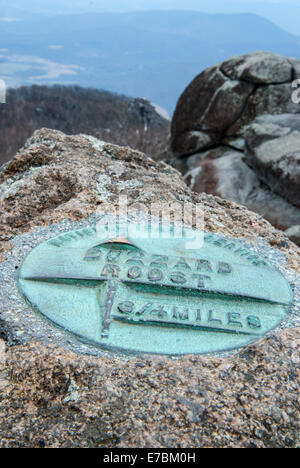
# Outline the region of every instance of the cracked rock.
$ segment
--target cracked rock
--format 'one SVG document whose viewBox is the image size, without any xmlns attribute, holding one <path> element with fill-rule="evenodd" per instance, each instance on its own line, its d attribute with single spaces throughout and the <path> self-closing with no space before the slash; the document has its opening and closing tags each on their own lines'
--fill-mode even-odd
<svg viewBox="0 0 300 468">
<path fill-rule="evenodd" d="M 247 126 L 258 116 L 264 114 L 300 113 L 300 107 L 291 100 L 292 83 L 300 66 L 300 61 L 268 52 L 261 51 L 235 57 L 204 71 L 193 80 L 180 97 L 173 117 L 171 133 L 171 149 L 176 158 L 182 158 L 220 143 L 229 136 L 233 138 L 242 136 Z M 201 132 L 201 139 L 197 135 L 193 132 Z"/>
</svg>

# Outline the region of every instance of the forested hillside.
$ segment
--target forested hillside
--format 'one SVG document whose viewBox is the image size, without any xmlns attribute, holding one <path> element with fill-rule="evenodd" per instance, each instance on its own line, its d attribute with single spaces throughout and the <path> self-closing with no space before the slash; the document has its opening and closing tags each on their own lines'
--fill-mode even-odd
<svg viewBox="0 0 300 468">
<path fill-rule="evenodd" d="M 23 87 L 8 90 L 7 103 L 0 106 L 0 164 L 10 159 L 32 134 L 37 129 L 44 127 L 60 130 L 68 134 L 74 134 L 83 133 L 95 136 L 106 141 L 138 149 L 158 158 L 159 153 L 163 150 L 168 138 L 169 122 L 161 116 L 149 102 L 143 99 L 131 98 L 93 89 L 86 89 L 76 86 L 62 86 L 58 85 L 50 87 L 34 85 L 30 87 Z"/>
</svg>

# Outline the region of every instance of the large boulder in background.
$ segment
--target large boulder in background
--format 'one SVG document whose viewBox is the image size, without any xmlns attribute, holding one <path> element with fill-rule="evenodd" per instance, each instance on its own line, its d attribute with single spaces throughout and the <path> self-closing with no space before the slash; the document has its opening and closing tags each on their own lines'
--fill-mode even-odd
<svg viewBox="0 0 300 468">
<path fill-rule="evenodd" d="M 251 54 L 235 57 L 208 69 L 194 79 L 180 98 L 172 122 L 172 131 L 171 146 L 173 158 L 172 164 L 183 173 L 189 186 L 198 193 L 205 192 L 243 204 L 252 210 L 262 215 L 277 227 L 286 230 L 300 225 L 300 106 L 292 101 L 293 81 L 300 72 L 300 61 L 287 58 L 267 52 L 256 52 Z"/>
<path fill-rule="evenodd" d="M 292 204 L 300 207 L 300 131 L 293 130 L 300 127 L 300 115 L 293 118 L 283 115 L 272 119 L 273 116 L 267 116 L 267 119 L 262 118 L 256 123 L 250 126 L 246 134 L 246 147 L 245 152 L 247 160 L 247 164 L 254 169 L 260 179 L 268 185 L 272 191 L 282 196 Z"/>
<path fill-rule="evenodd" d="M 250 54 L 235 57 L 208 69 L 196 77 L 183 93 L 179 100 L 173 117 L 171 133 L 171 149 L 176 158 L 182 158 L 221 143 L 229 137 L 233 139 L 243 137 L 246 127 L 258 116 L 264 114 L 300 113 L 300 106 L 292 102 L 292 83 L 300 67 L 299 61 L 268 52 L 255 52 Z"/>
</svg>

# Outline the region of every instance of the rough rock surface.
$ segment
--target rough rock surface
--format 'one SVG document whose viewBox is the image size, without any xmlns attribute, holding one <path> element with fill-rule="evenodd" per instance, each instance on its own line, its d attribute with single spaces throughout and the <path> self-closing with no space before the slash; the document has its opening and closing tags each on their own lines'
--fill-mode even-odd
<svg viewBox="0 0 300 468">
<path fill-rule="evenodd" d="M 0 447 L 295 447 L 299 446 L 299 408 L 298 404 L 299 328 L 277 330 L 256 344 L 224 356 L 187 356 L 175 359 L 158 356 L 142 356 L 133 358 L 84 356 L 38 342 L 23 343 L 15 339 L 13 330 L 8 329 L 0 318 Z M 68 218 L 72 220 L 85 219 L 104 203 L 117 204 L 119 194 L 127 194 L 129 204 L 173 201 L 199 203 L 205 211 L 205 230 L 245 239 L 255 243 L 262 239 L 286 258 L 286 265 L 292 273 L 300 270 L 299 250 L 283 232 L 279 232 L 265 220 L 241 206 L 211 195 L 193 193 L 183 182 L 178 172 L 163 163 L 156 163 L 139 152 L 105 143 L 83 135 L 69 137 L 59 132 L 43 129 L 36 132 L 14 159 L 0 169 L 0 187 L 1 261 L 10 256 L 12 237 Z"/>
<path fill-rule="evenodd" d="M 268 220 L 275 226 L 281 229 L 287 229 L 299 223 L 300 219 L 300 208 L 287 202 L 285 198 L 276 193 L 281 193 L 279 188 L 273 192 L 268 186 L 261 182 L 255 171 L 246 164 L 244 156 L 239 152 L 227 149 L 221 157 L 212 159 L 209 157 L 194 162 L 199 164 L 185 174 L 184 179 L 193 191 L 200 193 L 204 192 L 216 195 L 226 199 L 231 200 L 244 205 L 250 210 L 258 213 Z M 296 196 L 299 200 L 299 184 L 295 191 Z M 290 175 L 293 177 L 296 171 Z"/>
<path fill-rule="evenodd" d="M 239 138 L 243 135 L 246 128 L 257 116 L 264 114 L 278 114 L 287 113 L 296 114 L 300 112 L 299 106 L 291 101 L 292 83 L 295 78 L 300 62 L 275 54 L 267 52 L 256 52 L 249 54 L 235 57 L 208 69 L 196 77 L 183 93 L 179 100 L 173 117 L 171 133 L 171 149 L 176 158 L 183 158 L 204 150 L 214 145 L 219 145 L 229 137 L 233 139 Z"/>
<path fill-rule="evenodd" d="M 0 421 L 1 447 L 8 447 L 193 447 L 292 447 L 299 446 L 297 403 L 297 374 L 295 370 L 299 352 L 296 331 L 287 331 L 278 336 L 241 351 L 239 356 L 225 359 L 210 357 L 186 357 L 176 362 L 162 357 L 138 358 L 128 361 L 117 359 L 101 359 L 82 357 L 51 348 L 46 348 L 34 343 L 9 349 L 2 357 L 0 372 L 0 386 L 1 392 Z"/>
<path fill-rule="evenodd" d="M 278 124 L 272 123 L 272 116 L 268 116 L 267 122 L 260 120 L 261 123 L 255 123 L 250 126 L 246 133 L 246 148 L 245 152 L 247 164 L 254 169 L 259 178 L 269 186 L 272 191 L 280 195 L 292 204 L 296 206 L 300 207 L 300 131 L 295 130 L 300 127 L 300 116 L 295 116 L 295 121 L 289 116 L 284 115 L 273 119 Z"/>
</svg>

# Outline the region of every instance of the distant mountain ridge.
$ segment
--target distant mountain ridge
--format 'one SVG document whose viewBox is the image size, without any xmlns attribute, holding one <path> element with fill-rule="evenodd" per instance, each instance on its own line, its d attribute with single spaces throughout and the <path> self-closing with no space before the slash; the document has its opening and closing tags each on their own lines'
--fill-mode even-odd
<svg viewBox="0 0 300 468">
<path fill-rule="evenodd" d="M 31 36 L 36 34 L 49 35 L 56 33 L 60 35 L 83 32 L 92 32 L 98 29 L 116 27 L 134 28 L 139 30 L 195 37 L 199 40 L 211 41 L 215 42 L 226 39 L 225 34 L 230 34 L 230 41 L 238 39 L 244 42 L 249 42 L 248 33 L 253 32 L 253 27 L 256 27 L 255 40 L 263 39 L 271 43 L 287 41 L 293 41 L 296 36 L 280 28 L 268 20 L 258 15 L 250 13 L 232 14 L 216 14 L 185 11 L 165 11 L 153 10 L 155 11 L 124 13 L 99 13 L 67 14 L 39 19 L 8 23 L 1 28 L 3 32 L 20 36 Z"/>
<path fill-rule="evenodd" d="M 145 11 L 162 10 L 183 10 L 210 13 L 232 14 L 241 13 L 254 13 L 264 17 L 289 32 L 298 35 L 299 27 L 300 8 L 299 1 L 295 0 L 279 0 L 275 1 L 265 0 L 256 1 L 244 0 L 242 2 L 239 0 L 211 0 L 208 2 L 205 0 L 185 0 L 184 5 L 182 0 L 112 0 L 108 3 L 107 0 L 97 0 L 97 2 L 88 2 L 85 0 L 45 0 L 41 2 L 38 0 L 27 0 L 26 5 L 26 11 L 24 8 L 24 0 L 14 0 L 13 5 L 9 4 L 6 0 L 0 0 L 0 10 L 3 16 L 24 19 L 35 16 L 53 16 L 59 14 L 79 14 L 89 12 L 95 13 L 112 12 L 117 13 L 124 12 Z"/>
<path fill-rule="evenodd" d="M 56 83 L 81 85 L 104 89 L 123 94 L 144 97 L 158 104 L 172 112 L 179 96 L 188 83 L 200 72 L 209 66 L 233 56 L 258 50 L 266 50 L 288 56 L 300 57 L 300 39 L 276 26 L 268 20 L 254 14 L 212 14 L 182 11 L 150 11 L 152 12 L 112 13 L 90 13 L 74 15 L 63 15 L 35 20 L 1 24 L 0 39 L 0 77 L 4 78 L 9 85 L 51 84 Z"/>
</svg>

